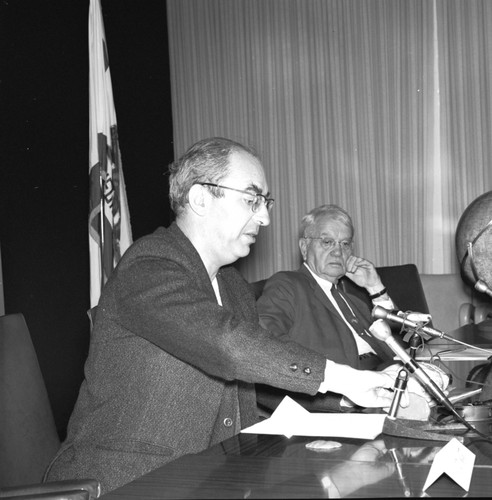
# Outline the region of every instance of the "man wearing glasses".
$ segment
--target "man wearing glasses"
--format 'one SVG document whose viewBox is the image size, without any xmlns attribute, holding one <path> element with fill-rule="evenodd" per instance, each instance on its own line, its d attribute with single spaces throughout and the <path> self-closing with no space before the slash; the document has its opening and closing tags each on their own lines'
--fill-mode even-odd
<svg viewBox="0 0 492 500">
<path fill-rule="evenodd" d="M 105 493 L 184 454 L 198 452 L 235 434 L 258 421 L 254 383 L 261 383 L 308 394 L 330 391 L 343 394 L 363 406 L 388 407 L 393 399 L 387 388 L 394 387 L 394 376 L 377 372 L 362 372 L 328 361 L 325 356 L 293 342 L 282 342 L 259 325 L 254 296 L 248 284 L 231 264 L 248 255 L 261 227 L 270 224 L 269 211 L 273 205 L 262 165 L 255 153 L 239 144 L 221 137 L 199 141 L 170 167 L 170 201 L 177 220 L 168 228 L 161 228 L 135 242 L 124 255 L 104 288 L 97 308 L 83 383 L 69 424 L 67 437 L 47 474 L 47 480 L 90 477 L 100 481 Z"/>
<path fill-rule="evenodd" d="M 366 289 L 373 303 L 390 310 L 395 308 L 373 264 L 366 260 L 353 254 L 354 227 L 350 215 L 337 205 L 323 205 L 310 211 L 301 221 L 299 245 L 304 264 L 299 270 L 275 273 L 267 282 L 257 304 L 261 324 L 280 339 L 297 342 L 324 355 L 335 362 L 345 364 L 357 369 L 371 370 L 391 363 L 394 355 L 385 344 L 373 339 L 367 332 L 372 322 L 371 312 L 361 300 L 344 292 L 338 285 L 341 277 L 346 276 L 360 286 Z M 341 394 L 328 394 L 306 395 L 290 395 L 307 408 L 313 410 L 340 410 L 350 404 L 342 399 Z M 269 410 L 274 409 L 285 395 L 285 391 L 258 385 L 258 398 L 260 405 Z"/>
</svg>

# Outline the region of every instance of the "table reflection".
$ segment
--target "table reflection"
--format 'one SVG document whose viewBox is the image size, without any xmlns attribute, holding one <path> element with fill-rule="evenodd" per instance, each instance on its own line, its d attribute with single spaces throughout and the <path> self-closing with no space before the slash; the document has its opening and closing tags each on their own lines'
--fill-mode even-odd
<svg viewBox="0 0 492 500">
<path fill-rule="evenodd" d="M 116 499 L 221 498 L 332 498 L 363 497 L 367 498 L 426 497 L 490 496 L 492 485 L 492 444 L 478 439 L 469 440 L 467 447 L 477 455 L 469 493 L 465 491 L 444 474 L 426 492 L 422 490 L 435 454 L 447 443 L 387 436 L 371 441 L 335 438 L 342 446 L 328 451 L 315 451 L 305 448 L 307 444 L 317 439 L 310 437 L 293 437 L 241 434 L 197 454 L 184 456 L 104 496 L 105 499 Z"/>
<path fill-rule="evenodd" d="M 409 464 L 418 464 L 428 468 L 436 454 L 444 444 L 408 439 L 383 438 L 367 442 L 341 439 L 342 447 L 326 451 L 315 451 L 305 447 L 314 439 L 301 437 L 287 438 L 279 436 L 260 436 L 243 435 L 237 436 L 234 444 L 229 439 L 228 448 L 221 447 L 219 451 L 230 457 L 229 466 L 233 466 L 234 456 L 270 458 L 262 461 L 261 476 L 254 467 L 245 472 L 250 485 L 241 491 L 244 498 L 300 498 L 308 495 L 318 497 L 341 498 L 353 496 L 374 497 L 381 496 L 381 491 L 393 491 L 392 496 L 410 497 L 421 496 L 422 481 L 412 480 L 412 475 L 405 470 Z M 204 491 L 208 489 L 207 485 L 215 482 L 219 478 L 211 476 L 199 487 Z M 220 467 L 220 473 L 224 474 L 224 468 Z M 402 441 L 406 446 L 398 446 Z"/>
</svg>

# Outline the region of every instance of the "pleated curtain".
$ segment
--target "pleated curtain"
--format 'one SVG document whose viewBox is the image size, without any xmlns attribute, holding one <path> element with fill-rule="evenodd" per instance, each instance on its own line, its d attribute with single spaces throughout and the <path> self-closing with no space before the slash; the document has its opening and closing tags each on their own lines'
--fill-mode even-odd
<svg viewBox="0 0 492 500">
<path fill-rule="evenodd" d="M 421 272 L 434 274 L 459 272 L 454 239 L 458 220 L 469 203 L 492 187 L 491 157 L 492 129 L 492 0 L 167 0 L 175 155 L 180 156 L 194 141 L 211 136 L 224 136 L 254 147 L 262 159 L 275 203 L 270 227 L 263 229 L 250 255 L 237 264 L 248 281 L 265 278 L 277 271 L 299 267 L 298 230 L 301 217 L 313 207 L 326 203 L 337 203 L 350 213 L 355 223 L 355 252 L 380 266 L 415 263 Z"/>
</svg>

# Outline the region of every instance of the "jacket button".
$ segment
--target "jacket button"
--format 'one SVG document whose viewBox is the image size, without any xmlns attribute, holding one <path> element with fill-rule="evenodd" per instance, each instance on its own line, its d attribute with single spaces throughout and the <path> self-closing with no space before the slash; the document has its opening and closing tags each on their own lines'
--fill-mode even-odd
<svg viewBox="0 0 492 500">
<path fill-rule="evenodd" d="M 311 368 L 307 367 L 306 366 L 303 370 L 303 371 L 306 375 L 310 375 L 311 373 Z"/>
<path fill-rule="evenodd" d="M 297 371 L 298 367 L 298 365 L 294 363 L 289 366 L 289 367 L 293 372 Z"/>
<path fill-rule="evenodd" d="M 223 422 L 224 426 L 229 427 L 231 427 L 233 423 L 232 419 L 230 418 L 225 418 Z"/>
</svg>

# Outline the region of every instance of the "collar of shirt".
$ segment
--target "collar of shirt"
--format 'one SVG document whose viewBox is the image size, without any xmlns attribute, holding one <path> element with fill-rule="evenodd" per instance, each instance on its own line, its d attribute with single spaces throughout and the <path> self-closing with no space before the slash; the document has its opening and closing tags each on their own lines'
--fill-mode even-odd
<svg viewBox="0 0 492 500">
<path fill-rule="evenodd" d="M 212 281 L 212 285 L 219 305 L 222 306 L 222 304 L 219 287 L 217 277 L 215 277 Z"/>
</svg>

